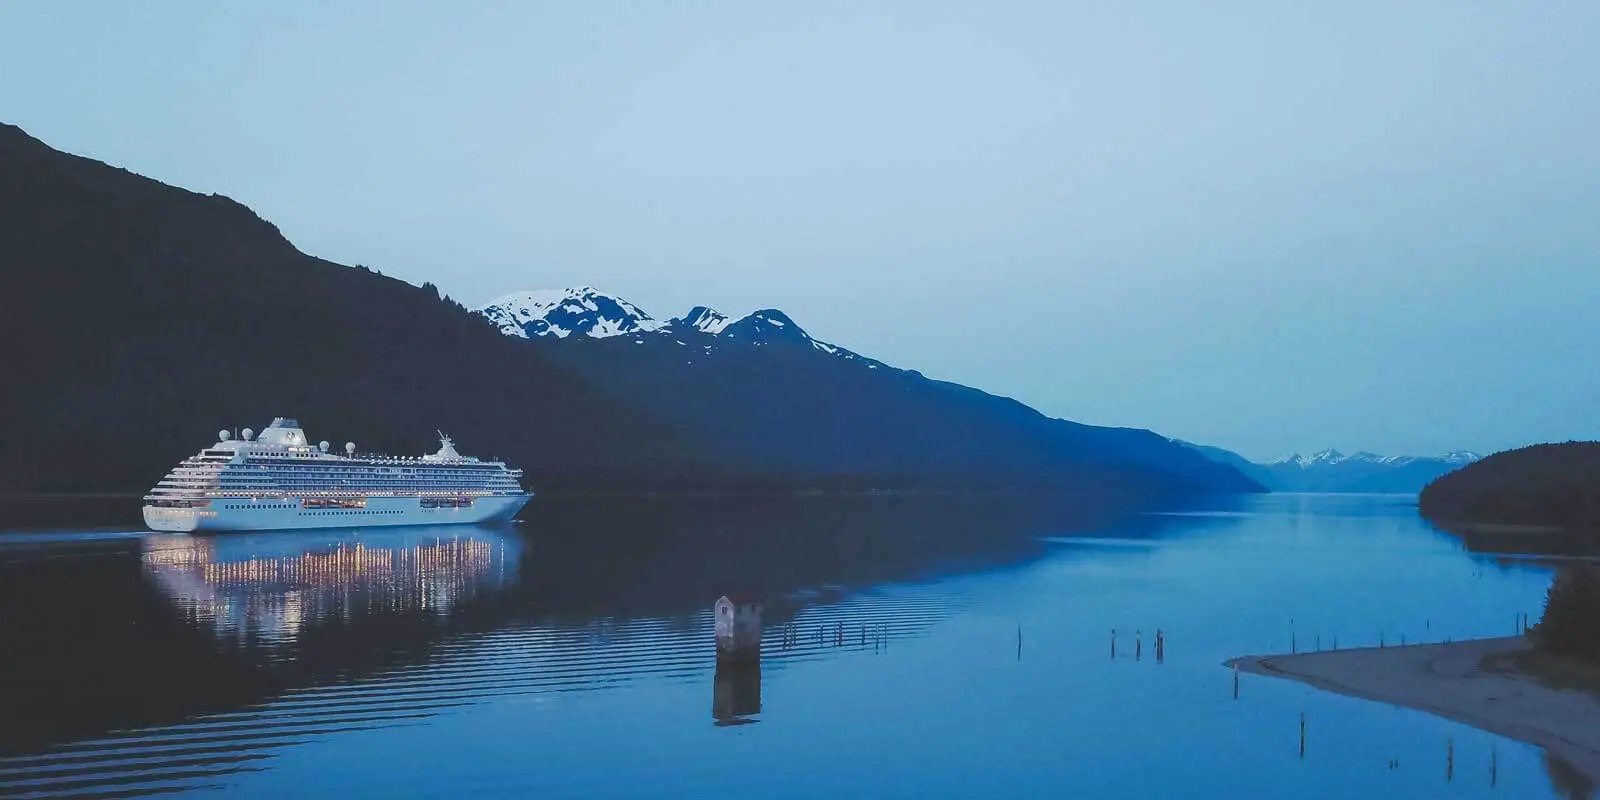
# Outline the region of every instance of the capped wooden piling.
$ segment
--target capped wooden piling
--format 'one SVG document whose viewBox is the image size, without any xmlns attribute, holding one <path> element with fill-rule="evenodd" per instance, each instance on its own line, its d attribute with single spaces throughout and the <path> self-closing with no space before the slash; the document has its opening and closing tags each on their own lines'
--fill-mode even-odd
<svg viewBox="0 0 1600 800">
<path fill-rule="evenodd" d="M 759 663 L 762 634 L 761 604 L 755 596 L 743 593 L 728 593 L 719 598 L 714 605 L 715 635 L 717 659 L 718 663 Z"/>
</svg>

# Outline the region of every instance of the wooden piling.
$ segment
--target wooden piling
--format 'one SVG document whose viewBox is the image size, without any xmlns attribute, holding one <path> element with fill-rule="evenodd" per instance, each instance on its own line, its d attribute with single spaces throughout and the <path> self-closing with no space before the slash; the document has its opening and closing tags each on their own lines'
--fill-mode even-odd
<svg viewBox="0 0 1600 800">
<path fill-rule="evenodd" d="M 1302 761 L 1305 755 L 1306 747 L 1306 721 L 1304 712 L 1301 711 L 1299 725 L 1299 757 Z"/>
<path fill-rule="evenodd" d="M 1492 789 L 1497 785 L 1497 750 L 1495 746 L 1491 744 L 1491 754 L 1490 785 Z"/>
<path fill-rule="evenodd" d="M 1017 643 L 1016 656 L 1018 661 L 1020 662 L 1022 654 L 1022 642 L 1023 644 L 1022 630 L 1020 624 L 1017 625 Z"/>
<path fill-rule="evenodd" d="M 1140 660 L 1142 656 L 1142 630 L 1136 629 L 1136 661 Z"/>
<path fill-rule="evenodd" d="M 1239 671 L 1238 664 L 1236 661 L 1233 665 L 1233 699 L 1237 700 L 1239 696 Z"/>
<path fill-rule="evenodd" d="M 1447 738 L 1447 767 L 1446 778 L 1447 782 L 1453 780 L 1453 767 L 1454 763 L 1453 746 L 1453 738 Z"/>
<path fill-rule="evenodd" d="M 1116 654 L 1116 630 L 1114 627 L 1111 631 L 1110 646 L 1110 657 L 1115 660 Z"/>
</svg>

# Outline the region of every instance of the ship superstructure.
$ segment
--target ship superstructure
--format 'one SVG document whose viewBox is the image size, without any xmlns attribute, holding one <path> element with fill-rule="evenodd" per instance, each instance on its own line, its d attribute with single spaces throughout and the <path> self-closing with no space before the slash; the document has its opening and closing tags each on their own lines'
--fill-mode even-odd
<svg viewBox="0 0 1600 800">
<path fill-rule="evenodd" d="M 218 441 L 178 464 L 144 498 L 143 518 L 150 528 L 163 531 L 251 530 L 488 522 L 511 519 L 533 496 L 520 485 L 521 471 L 500 462 L 459 455 L 449 437 L 441 433 L 439 451 L 418 457 L 358 454 L 354 443 L 345 443 L 345 455 L 330 454 L 328 441 L 310 444 L 296 419 L 277 417 L 258 437 L 247 427 L 238 438 L 219 430 Z"/>
</svg>

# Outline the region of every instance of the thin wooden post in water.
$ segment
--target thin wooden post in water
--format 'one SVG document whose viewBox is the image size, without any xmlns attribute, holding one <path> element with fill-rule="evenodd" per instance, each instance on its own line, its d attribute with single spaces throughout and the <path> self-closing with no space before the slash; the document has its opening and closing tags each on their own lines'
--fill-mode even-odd
<svg viewBox="0 0 1600 800">
<path fill-rule="evenodd" d="M 1453 738 L 1447 738 L 1447 769 L 1446 778 L 1447 782 L 1453 780 L 1453 765 L 1454 761 L 1453 750 Z"/>
<path fill-rule="evenodd" d="M 1140 660 L 1142 656 L 1142 630 L 1136 629 L 1136 661 Z"/>
<path fill-rule="evenodd" d="M 1315 646 L 1317 652 L 1321 652 L 1320 634 L 1316 634 L 1316 642 Z"/>
<path fill-rule="evenodd" d="M 1114 627 L 1111 631 L 1110 648 L 1110 657 L 1115 660 L 1116 654 L 1116 630 Z"/>
<path fill-rule="evenodd" d="M 1497 782 L 1497 750 L 1495 746 L 1491 744 L 1491 757 L 1490 780 L 1491 788 L 1495 787 Z"/>
<path fill-rule="evenodd" d="M 1296 635 L 1292 630 L 1291 635 L 1291 654 L 1297 654 L 1297 640 Z"/>
<path fill-rule="evenodd" d="M 1385 636 L 1384 632 L 1380 631 L 1380 648 L 1385 648 Z"/>
<path fill-rule="evenodd" d="M 1305 713 L 1301 712 L 1300 716 L 1299 727 L 1300 738 L 1299 739 L 1299 757 L 1302 761 L 1305 755 L 1306 745 L 1306 724 Z"/>
<path fill-rule="evenodd" d="M 1237 661 L 1235 661 L 1233 665 L 1233 699 L 1237 700 L 1239 696 L 1239 670 Z"/>
</svg>

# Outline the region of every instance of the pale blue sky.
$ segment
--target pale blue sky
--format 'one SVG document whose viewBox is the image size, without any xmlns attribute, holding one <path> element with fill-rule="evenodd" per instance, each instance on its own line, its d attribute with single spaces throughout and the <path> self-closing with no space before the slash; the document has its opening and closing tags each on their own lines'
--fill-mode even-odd
<svg viewBox="0 0 1600 800">
<path fill-rule="evenodd" d="M 306 252 L 440 287 L 470 305 L 514 289 L 594 284 L 665 318 L 701 302 L 734 314 L 776 305 L 819 337 L 931 375 L 1014 396 L 1050 414 L 1093 423 L 1142 426 L 1262 457 L 1329 447 L 1422 453 L 1600 436 L 1600 86 L 1600 2 L 1068 3 L 450 3 L 8 2 L 0 6 L 0 116 L 57 147 L 251 205 Z"/>
</svg>

